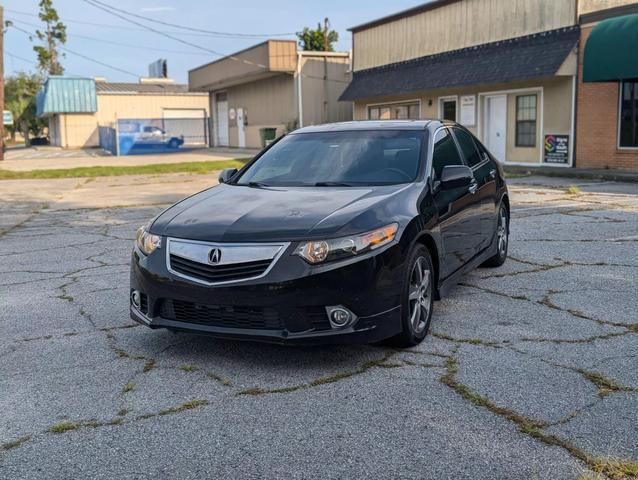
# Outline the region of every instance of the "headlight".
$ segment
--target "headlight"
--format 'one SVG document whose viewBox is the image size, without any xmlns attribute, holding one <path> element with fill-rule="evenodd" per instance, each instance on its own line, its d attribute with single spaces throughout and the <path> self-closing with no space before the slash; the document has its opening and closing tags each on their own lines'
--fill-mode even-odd
<svg viewBox="0 0 638 480">
<path fill-rule="evenodd" d="M 146 227 L 142 227 L 137 230 L 136 235 L 136 244 L 139 249 L 146 255 L 150 255 L 154 250 L 161 246 L 161 237 L 147 232 Z"/>
<path fill-rule="evenodd" d="M 354 236 L 322 241 L 312 241 L 301 244 L 294 253 L 304 258 L 309 263 L 314 264 L 346 257 L 362 254 L 380 247 L 394 240 L 398 228 L 398 224 L 394 223 L 369 232 Z"/>
</svg>

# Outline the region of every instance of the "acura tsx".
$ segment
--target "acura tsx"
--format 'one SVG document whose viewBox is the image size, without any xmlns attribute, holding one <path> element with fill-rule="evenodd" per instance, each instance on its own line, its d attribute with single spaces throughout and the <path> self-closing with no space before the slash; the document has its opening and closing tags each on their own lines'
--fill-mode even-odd
<svg viewBox="0 0 638 480">
<path fill-rule="evenodd" d="M 501 165 L 469 131 L 456 123 L 424 120 L 351 122 L 301 128 L 273 142 L 240 170 L 226 169 L 219 175 L 219 184 L 176 203 L 138 230 L 131 263 L 130 318 L 149 327 L 204 333 L 220 337 L 300 344 L 386 341 L 399 346 L 417 345 L 426 336 L 431 322 L 434 301 L 449 292 L 463 274 L 479 266 L 501 266 L 507 257 L 510 209 L 508 193 Z"/>
</svg>

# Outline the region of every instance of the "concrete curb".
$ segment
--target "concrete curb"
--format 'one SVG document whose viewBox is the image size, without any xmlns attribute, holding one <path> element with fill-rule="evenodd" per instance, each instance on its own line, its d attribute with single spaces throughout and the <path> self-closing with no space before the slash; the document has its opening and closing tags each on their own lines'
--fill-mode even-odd
<svg viewBox="0 0 638 480">
<path fill-rule="evenodd" d="M 638 183 L 638 171 L 618 170 L 592 169 L 568 168 L 543 167 L 509 166 L 505 165 L 504 170 L 508 173 L 539 175 L 553 177 L 588 179 L 609 181 L 622 182 Z"/>
</svg>

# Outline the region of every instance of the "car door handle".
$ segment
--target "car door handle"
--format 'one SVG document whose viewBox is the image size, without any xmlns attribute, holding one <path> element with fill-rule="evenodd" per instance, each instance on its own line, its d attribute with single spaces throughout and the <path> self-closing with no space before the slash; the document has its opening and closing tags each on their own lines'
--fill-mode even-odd
<svg viewBox="0 0 638 480">
<path fill-rule="evenodd" d="M 475 181 L 469 185 L 468 189 L 471 194 L 475 194 L 478 188 L 478 183 Z"/>
<path fill-rule="evenodd" d="M 495 179 L 496 177 L 496 173 L 497 173 L 495 169 L 494 169 L 489 172 L 489 175 L 491 179 Z"/>
</svg>

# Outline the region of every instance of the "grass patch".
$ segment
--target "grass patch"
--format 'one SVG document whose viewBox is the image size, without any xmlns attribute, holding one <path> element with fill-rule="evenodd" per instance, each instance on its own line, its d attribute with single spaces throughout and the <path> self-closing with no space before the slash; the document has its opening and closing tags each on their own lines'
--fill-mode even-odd
<svg viewBox="0 0 638 480">
<path fill-rule="evenodd" d="M 147 360 L 143 368 L 143 373 L 146 373 L 154 369 L 155 365 L 155 361 L 154 359 L 150 359 L 148 360 Z"/>
<path fill-rule="evenodd" d="M 510 179 L 523 178 L 528 177 L 532 175 L 530 171 L 530 173 L 513 173 L 505 172 L 505 177 L 506 179 Z"/>
<path fill-rule="evenodd" d="M 616 458 L 597 459 L 590 468 L 595 472 L 605 475 L 613 480 L 625 480 L 638 478 L 638 462 L 633 462 L 625 460 L 621 460 Z"/>
<path fill-rule="evenodd" d="M 58 434 L 77 429 L 83 426 L 79 422 L 67 421 L 63 421 L 49 427 L 48 430 L 49 432 Z"/>
<path fill-rule="evenodd" d="M 129 382 L 125 384 L 122 391 L 125 393 L 129 392 L 133 390 L 135 386 L 135 383 L 131 382 Z"/>
<path fill-rule="evenodd" d="M 11 441 L 0 444 L 0 450 L 8 450 L 19 447 L 20 446 L 31 439 L 31 437 L 29 436 L 25 436 L 12 441 Z"/>
<path fill-rule="evenodd" d="M 631 391 L 634 389 L 621 385 L 613 380 L 608 378 L 597 372 L 591 372 L 580 368 L 576 368 L 575 371 L 579 373 L 598 388 L 598 393 L 601 398 L 613 392 L 627 391 Z"/>
<path fill-rule="evenodd" d="M 225 386 L 229 386 L 231 385 L 231 381 L 227 378 L 216 374 L 209 371 L 206 375 L 207 377 L 220 383 Z"/>
<path fill-rule="evenodd" d="M 255 396 L 268 394 L 285 393 L 289 393 L 303 389 L 307 387 L 304 383 L 300 385 L 268 389 L 264 389 L 257 387 L 244 390 L 237 393 L 237 396 L 245 396 L 243 395 L 251 396 Z"/>
<path fill-rule="evenodd" d="M 0 180 L 35 179 L 76 178 L 133 175 L 179 173 L 199 173 L 203 174 L 228 168 L 242 168 L 249 159 L 236 159 L 231 160 L 157 164 L 134 166 L 105 166 L 79 167 L 67 169 L 56 169 L 21 171 L 0 170 Z"/>
<path fill-rule="evenodd" d="M 146 419 L 155 417 L 168 415 L 185 411 L 205 406 L 209 404 L 209 400 L 197 399 L 193 399 L 185 402 L 179 406 L 158 411 L 160 412 L 144 414 L 137 417 L 137 419 Z"/>
<path fill-rule="evenodd" d="M 575 185 L 571 185 L 566 189 L 566 193 L 572 195 L 576 195 L 581 193 L 581 192 L 580 188 Z"/>
<path fill-rule="evenodd" d="M 183 364 L 176 367 L 179 369 L 186 372 L 193 372 L 199 370 L 199 367 L 195 366 L 197 365 L 187 364 Z"/>
</svg>

